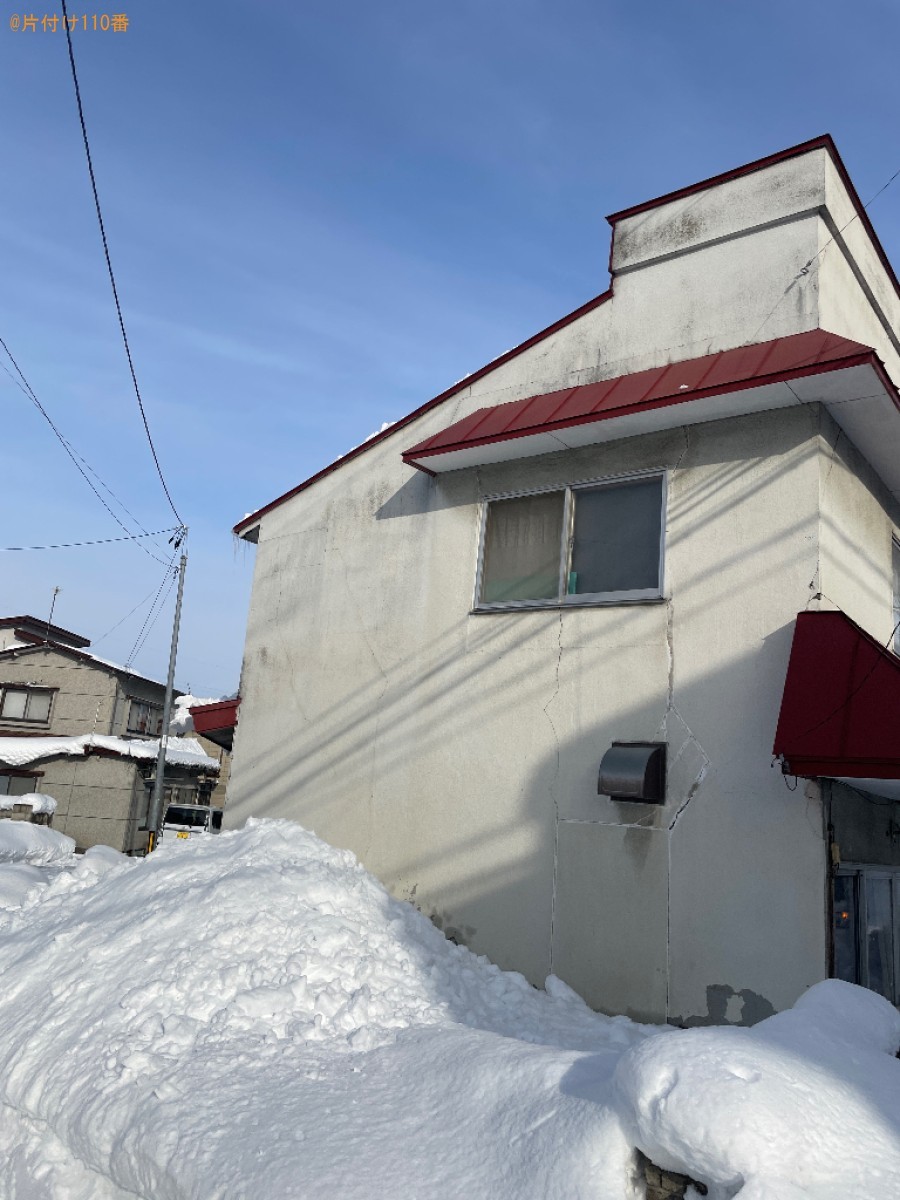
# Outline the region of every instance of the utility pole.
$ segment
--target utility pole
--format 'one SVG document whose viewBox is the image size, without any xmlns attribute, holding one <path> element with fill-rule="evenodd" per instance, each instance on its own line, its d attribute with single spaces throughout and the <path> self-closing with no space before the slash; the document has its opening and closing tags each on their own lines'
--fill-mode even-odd
<svg viewBox="0 0 900 1200">
<path fill-rule="evenodd" d="M 179 633 L 183 591 L 187 559 L 186 550 L 180 556 L 177 594 L 172 635 L 167 681 L 165 693 L 159 747 L 153 791 L 148 816 L 149 837 L 148 842 L 148 852 L 152 851 L 156 846 L 162 821 L 162 803 L 165 769 L 165 762 Z M 187 529 L 183 528 L 176 543 L 176 550 L 186 539 Z"/>
</svg>

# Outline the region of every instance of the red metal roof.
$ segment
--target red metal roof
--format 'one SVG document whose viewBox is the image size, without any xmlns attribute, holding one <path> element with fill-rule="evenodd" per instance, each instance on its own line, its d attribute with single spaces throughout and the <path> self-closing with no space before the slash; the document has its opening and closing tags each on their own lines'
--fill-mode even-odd
<svg viewBox="0 0 900 1200">
<path fill-rule="evenodd" d="M 237 723 L 240 697 L 201 705 L 196 705 L 189 708 L 195 731 L 227 749 L 231 749 L 234 729 Z"/>
<path fill-rule="evenodd" d="M 865 364 L 877 367 L 892 395 L 897 395 L 872 348 L 822 330 L 814 330 L 606 380 L 478 410 L 403 453 L 404 462 L 427 470 L 429 457 L 510 439 L 548 433 L 570 427 L 772 383 L 784 382 L 798 377 Z"/>
<path fill-rule="evenodd" d="M 840 611 L 798 613 L 773 751 L 784 760 L 785 771 L 794 775 L 883 779 L 900 779 L 900 660 Z"/>
</svg>

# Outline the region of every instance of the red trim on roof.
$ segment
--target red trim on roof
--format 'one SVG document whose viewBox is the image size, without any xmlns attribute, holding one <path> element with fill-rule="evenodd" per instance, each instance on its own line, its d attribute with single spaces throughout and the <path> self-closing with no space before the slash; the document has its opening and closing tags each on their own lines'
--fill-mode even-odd
<svg viewBox="0 0 900 1200">
<path fill-rule="evenodd" d="M 858 217 L 870 238 L 882 265 L 888 274 L 896 292 L 900 297 L 900 283 L 875 231 L 870 219 L 831 136 L 825 134 L 731 170 L 684 187 L 609 215 L 606 220 L 614 227 L 617 222 L 736 179 L 813 151 L 823 149 L 828 152 L 851 199 Z"/>
<path fill-rule="evenodd" d="M 900 408 L 897 393 L 872 348 L 820 329 L 737 348 L 568 389 L 478 410 L 403 453 L 403 461 L 417 468 L 430 457 L 520 437 L 526 437 L 699 399 L 864 364 L 873 366 Z"/>
<path fill-rule="evenodd" d="M 453 385 L 383 431 L 346 454 L 303 482 L 243 519 L 233 527 L 233 533 L 239 536 L 272 509 L 301 492 L 322 478 L 332 473 L 345 464 L 399 431 L 444 401 L 506 363 L 518 355 L 600 306 L 612 297 L 612 287 L 561 318 L 552 324 Z"/>
<path fill-rule="evenodd" d="M 773 751 L 788 774 L 807 776 L 900 779 L 900 659 L 841 612 L 801 612 L 797 617 Z"/>
<path fill-rule="evenodd" d="M 620 221 L 708 189 L 751 174 L 818 149 L 827 149 L 839 163 L 838 152 L 830 135 L 825 134 L 751 162 L 623 209 L 607 216 L 607 221 L 612 225 Z"/>
</svg>

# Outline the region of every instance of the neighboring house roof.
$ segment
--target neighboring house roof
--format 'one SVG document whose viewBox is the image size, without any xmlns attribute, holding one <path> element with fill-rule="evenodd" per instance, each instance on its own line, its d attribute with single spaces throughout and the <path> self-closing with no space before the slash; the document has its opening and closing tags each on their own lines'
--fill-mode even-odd
<svg viewBox="0 0 900 1200">
<path fill-rule="evenodd" d="M 137 679 L 162 688 L 166 685 L 158 680 L 153 679 L 133 669 L 102 658 L 90 652 L 54 641 L 41 643 L 15 644 L 0 650 L 0 662 L 25 656 L 45 650 L 57 651 L 112 672 L 123 677 Z M 173 694 L 177 696 L 182 694 L 176 690 Z"/>
<path fill-rule="evenodd" d="M 788 773 L 805 777 L 837 777 L 866 786 L 865 781 L 899 779 L 900 773 L 900 659 L 840 611 L 799 612 L 796 623 L 773 750 Z"/>
<path fill-rule="evenodd" d="M 612 298 L 615 278 L 610 245 L 610 288 L 455 384 L 288 491 L 246 516 L 234 526 L 233 531 L 237 536 L 256 541 L 254 528 L 262 517 L 320 480 L 398 432 L 454 395 Z M 617 223 L 651 209 L 767 168 L 781 162 L 821 149 L 829 154 L 854 206 L 858 218 L 869 236 L 880 261 L 887 272 L 899 296 L 900 290 L 898 280 L 830 135 L 825 134 L 779 152 L 612 214 L 607 219 L 613 229 L 613 239 Z"/>
<path fill-rule="evenodd" d="M 880 470 L 891 489 L 900 495 L 900 424 L 883 421 L 892 409 L 900 412 L 900 398 L 873 348 L 819 329 L 554 392 L 477 410 L 406 451 L 402 458 L 410 465 L 431 473 L 578 447 L 641 432 L 814 401 L 830 405 L 839 424 L 854 423 L 854 440 Z M 835 372 L 827 382 L 818 381 L 812 389 L 801 383 L 807 378 Z"/>
<path fill-rule="evenodd" d="M 12 767 L 20 767 L 46 759 L 63 756 L 84 757 L 96 753 L 144 761 L 155 761 L 158 755 L 159 739 L 130 739 L 106 735 L 89 734 L 71 737 L 21 737 L 0 735 L 0 762 Z M 205 753 L 195 739 L 168 738 L 166 742 L 165 758 L 166 764 L 218 772 L 219 762 Z"/>
<path fill-rule="evenodd" d="M 33 643 L 44 642 L 50 638 L 57 642 L 61 642 L 77 648 L 83 648 L 90 645 L 90 640 L 65 629 L 29 615 L 0 617 L 0 629 L 12 629 L 15 637 L 23 643 Z"/>
</svg>

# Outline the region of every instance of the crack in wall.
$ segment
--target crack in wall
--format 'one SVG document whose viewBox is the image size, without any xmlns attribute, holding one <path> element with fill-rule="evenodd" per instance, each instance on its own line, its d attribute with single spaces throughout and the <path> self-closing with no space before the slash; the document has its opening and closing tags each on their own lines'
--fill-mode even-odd
<svg viewBox="0 0 900 1200">
<path fill-rule="evenodd" d="M 671 988 L 672 920 L 671 907 L 672 845 L 675 827 L 698 793 L 712 762 L 676 704 L 674 613 L 673 599 L 670 593 L 666 599 L 666 622 L 665 627 L 667 666 L 667 685 L 666 708 L 658 732 L 666 742 L 670 741 L 672 718 L 677 719 L 683 729 L 685 737 L 677 753 L 667 766 L 667 774 L 671 777 L 673 771 L 690 746 L 700 755 L 701 764 L 684 797 L 664 831 L 667 837 L 666 846 L 666 937 L 665 960 L 665 1017 L 668 1022 L 671 1012 Z M 677 471 L 690 449 L 690 439 L 687 426 L 682 426 L 685 442 L 682 452 L 671 470 L 673 485 Z M 671 592 L 667 580 L 667 592 Z"/>
<path fill-rule="evenodd" d="M 551 705 L 560 692 L 560 672 L 562 652 L 563 615 L 561 611 L 557 614 L 558 626 L 558 651 L 555 669 L 555 684 L 553 693 L 544 706 L 542 710 L 550 725 L 554 738 L 556 750 L 556 759 L 553 777 L 550 784 L 550 795 L 553 803 L 554 817 L 554 841 L 548 958 L 549 966 L 549 974 L 553 974 L 553 956 L 557 891 L 560 813 L 556 787 L 560 766 L 560 744 L 558 732 L 549 710 Z"/>
</svg>

